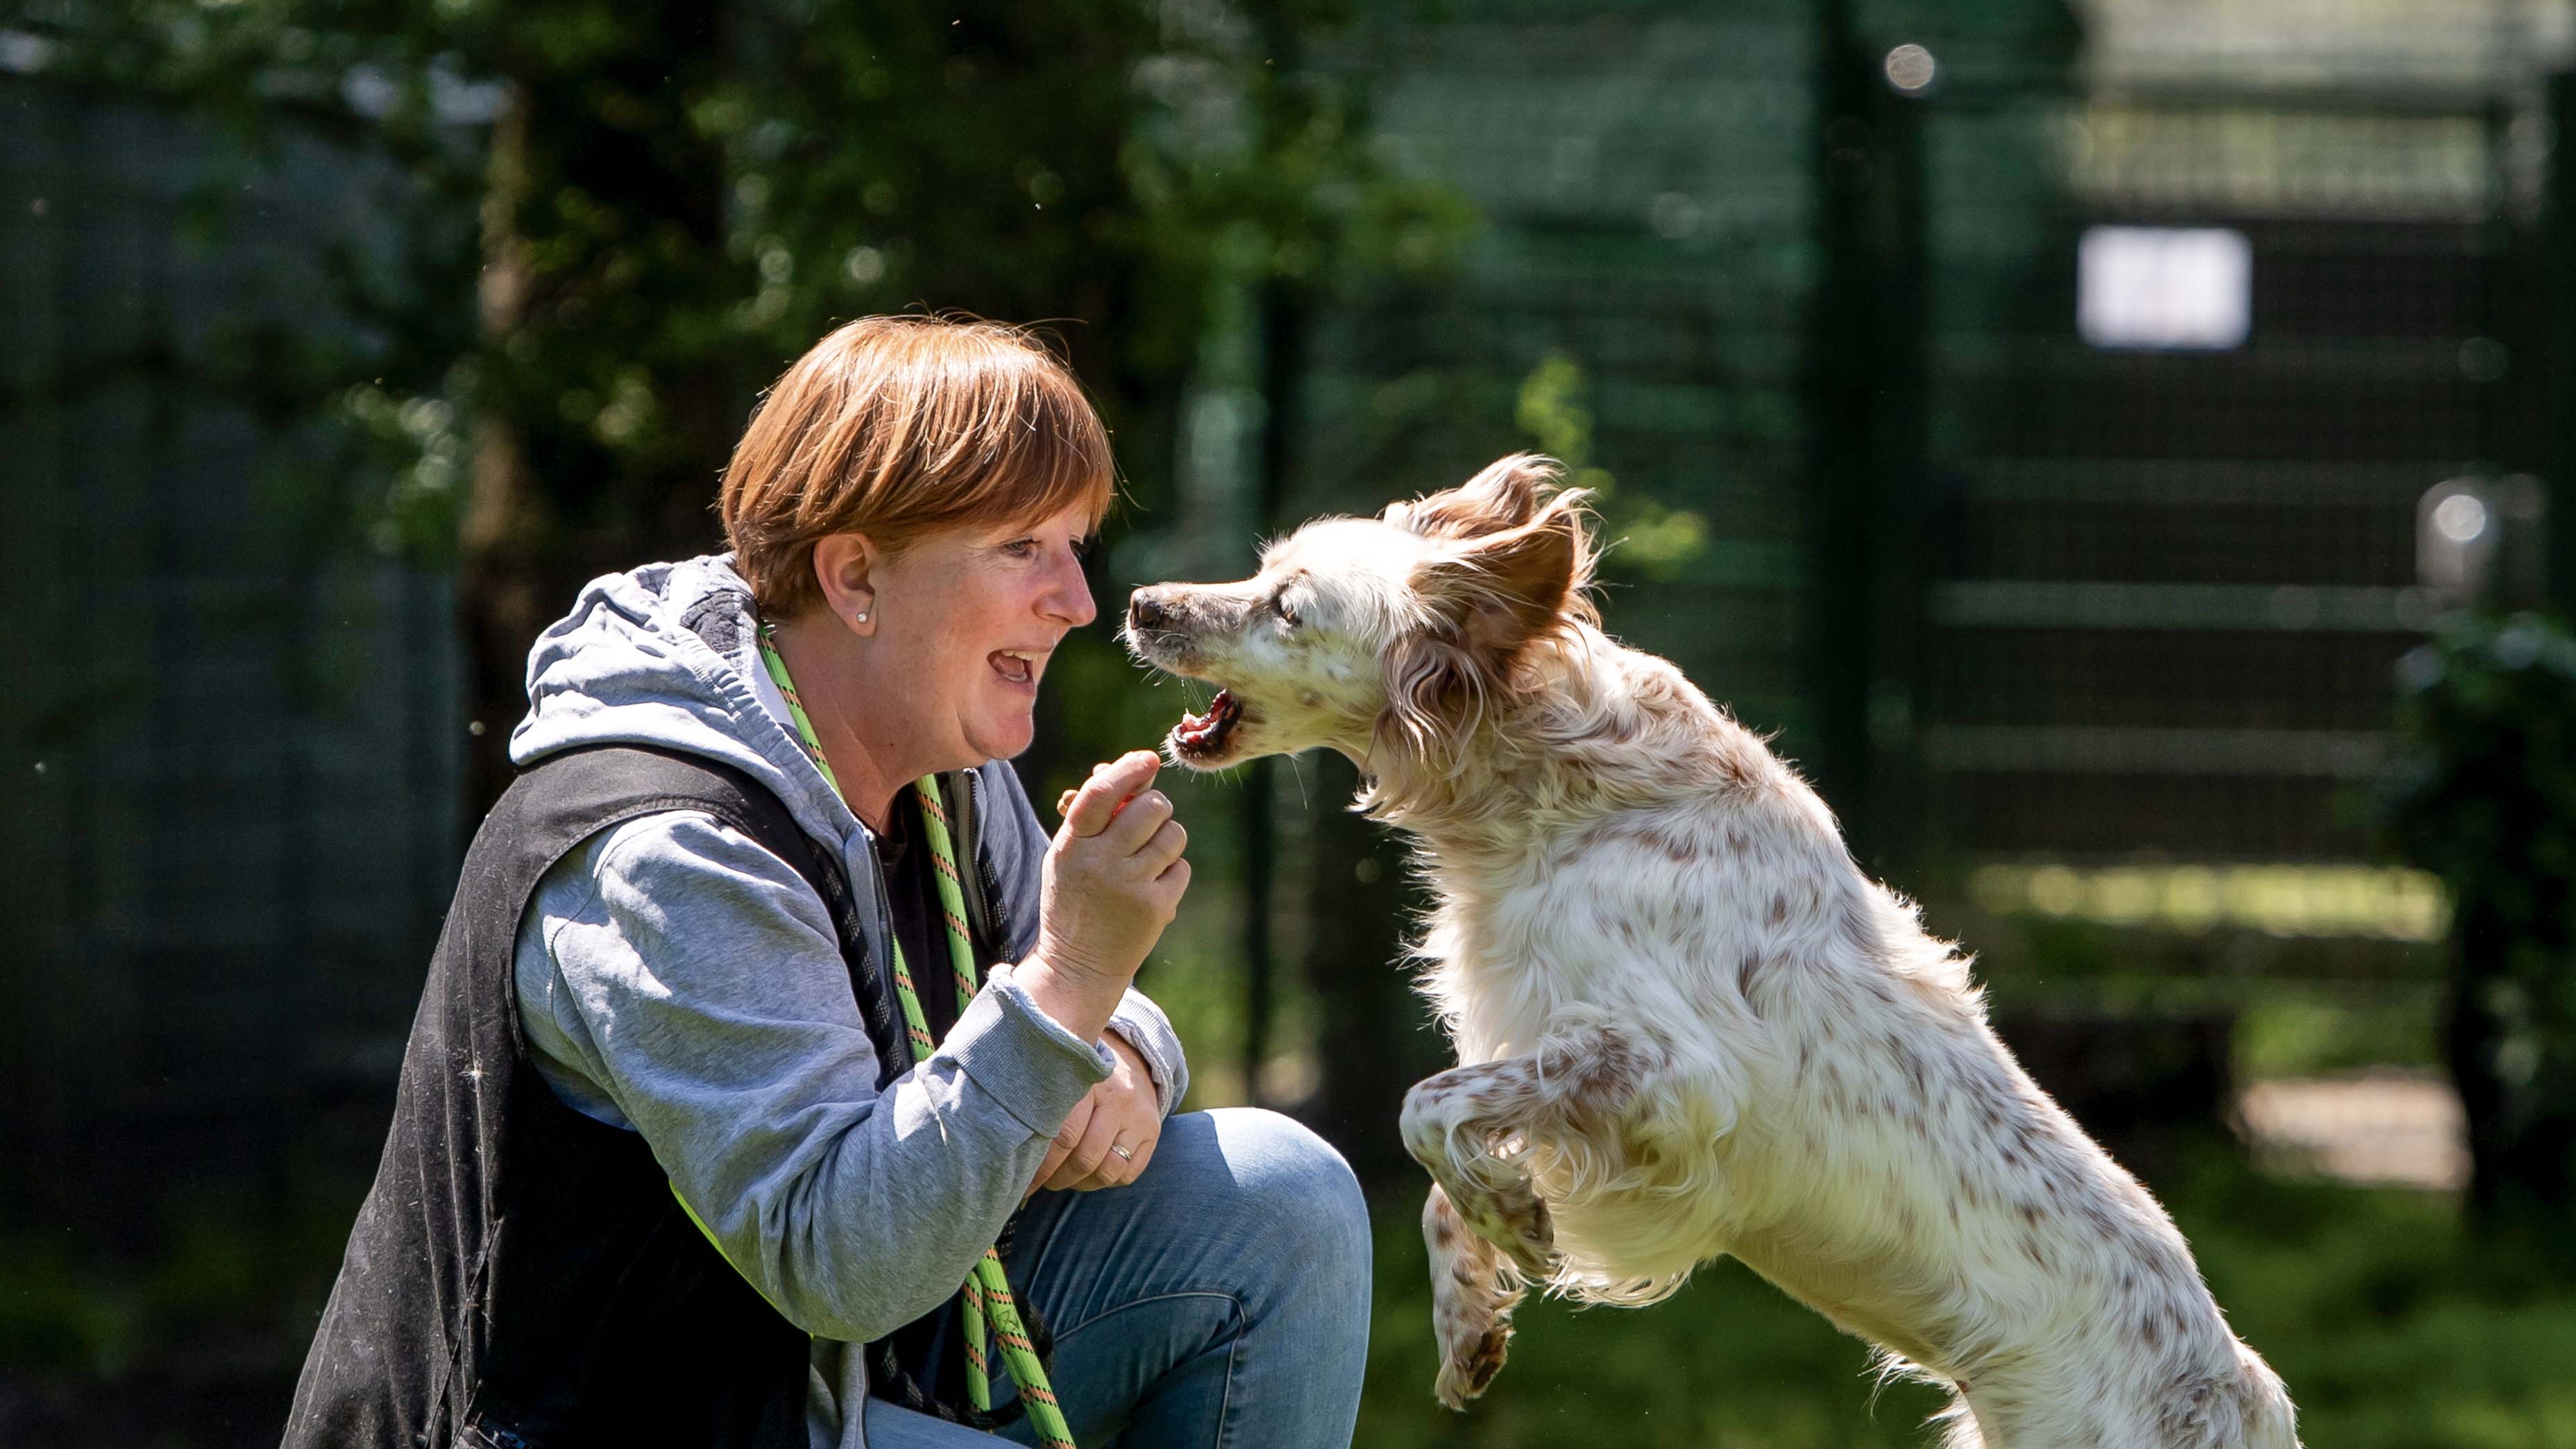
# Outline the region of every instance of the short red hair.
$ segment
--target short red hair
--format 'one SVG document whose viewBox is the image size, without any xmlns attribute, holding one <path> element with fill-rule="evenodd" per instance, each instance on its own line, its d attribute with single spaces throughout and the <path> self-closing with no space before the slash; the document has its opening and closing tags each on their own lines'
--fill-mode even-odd
<svg viewBox="0 0 2576 1449">
<path fill-rule="evenodd" d="M 817 540 L 856 531 L 891 549 L 930 531 L 956 527 L 1006 527 L 1082 506 L 1095 527 L 1115 493 L 1114 463 L 1104 426 L 1063 361 L 1026 328 L 962 316 L 865 317 L 836 329 L 791 366 L 768 393 L 736 448 L 722 481 L 719 508 L 736 563 L 763 612 L 787 617 L 820 600 L 810 558 Z"/>
</svg>

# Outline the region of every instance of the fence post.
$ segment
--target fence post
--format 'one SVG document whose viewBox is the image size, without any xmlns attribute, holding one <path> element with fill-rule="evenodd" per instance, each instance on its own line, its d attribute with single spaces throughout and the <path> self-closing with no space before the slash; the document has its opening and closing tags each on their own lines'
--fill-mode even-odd
<svg viewBox="0 0 2576 1449">
<path fill-rule="evenodd" d="M 1881 71 L 1881 59 L 1856 31 L 1849 0 L 1820 0 L 1818 11 L 1817 241 L 1823 264 L 1810 306 L 1808 397 L 1810 477 L 1805 666 L 1815 722 L 1807 748 L 1810 775 L 1845 824 L 1855 852 L 1874 873 L 1887 874 L 1909 853 L 1913 808 L 1910 786 L 1922 572 L 1915 524 L 1925 512 L 1925 395 L 1927 326 L 1921 99 L 1897 94 Z"/>
<path fill-rule="evenodd" d="M 2547 78 L 2546 107 L 2550 138 L 2539 237 L 2547 299 L 2547 335 L 2540 362 L 2545 415 L 2554 420 L 2550 436 L 2539 441 L 2549 461 L 2545 579 L 2549 600 L 2563 613 L 2576 617 L 2576 487 L 2570 484 L 2576 477 L 2576 152 L 2576 71 L 2560 71 Z"/>
</svg>

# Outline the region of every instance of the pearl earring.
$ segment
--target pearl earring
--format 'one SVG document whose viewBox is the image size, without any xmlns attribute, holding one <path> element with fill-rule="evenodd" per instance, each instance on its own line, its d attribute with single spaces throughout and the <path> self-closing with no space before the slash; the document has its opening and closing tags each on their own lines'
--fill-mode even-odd
<svg viewBox="0 0 2576 1449">
<path fill-rule="evenodd" d="M 864 612 L 858 612 L 855 616 L 855 622 L 866 622 L 868 618 L 868 614 Z"/>
</svg>

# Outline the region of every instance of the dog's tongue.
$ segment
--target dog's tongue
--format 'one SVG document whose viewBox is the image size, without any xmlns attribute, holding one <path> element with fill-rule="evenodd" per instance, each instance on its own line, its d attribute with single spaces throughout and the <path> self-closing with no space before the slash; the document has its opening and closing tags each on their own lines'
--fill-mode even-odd
<svg viewBox="0 0 2576 1449">
<path fill-rule="evenodd" d="M 1235 704 L 1229 692 L 1220 689 L 1203 715 L 1185 713 L 1176 734 L 1180 742 L 1188 744 L 1200 743 L 1216 735 L 1231 719 L 1234 713 Z"/>
</svg>

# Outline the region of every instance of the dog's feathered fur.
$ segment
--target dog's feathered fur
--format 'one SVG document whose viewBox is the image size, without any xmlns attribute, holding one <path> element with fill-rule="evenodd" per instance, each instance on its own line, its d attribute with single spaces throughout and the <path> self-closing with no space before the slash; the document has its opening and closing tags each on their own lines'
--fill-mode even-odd
<svg viewBox="0 0 2576 1449">
<path fill-rule="evenodd" d="M 1352 755 L 1370 780 L 1362 806 L 1413 834 L 1437 903 L 1419 946 L 1424 982 L 1462 1064 L 1417 1086 L 1405 1105 L 1406 1142 L 1437 1180 L 1425 1212 L 1444 1365 L 1436 1389 L 1453 1408 L 1480 1391 L 1504 1358 L 1510 1312 L 1530 1280 L 1579 1301 L 1644 1305 L 1671 1293 L 1699 1262 L 1730 1253 L 1886 1354 L 1889 1367 L 1953 1387 L 1948 1445 L 1992 1449 L 2293 1449 L 2294 1412 L 2277 1378 L 2228 1328 L 2168 1216 L 2025 1075 L 1991 1033 L 1962 956 L 1921 929 L 1915 908 L 1857 870 L 1826 807 L 1795 773 L 1666 662 L 1606 638 L 1585 593 L 1594 553 L 1581 503 L 1544 459 L 1509 457 L 1458 489 L 1390 508 L 1377 520 L 1324 519 L 1269 550 L 1254 580 L 1138 591 L 1129 643 L 1153 664 L 1227 687 L 1243 714 L 1219 747 L 1175 748 L 1199 768 L 1325 744 Z"/>
</svg>

